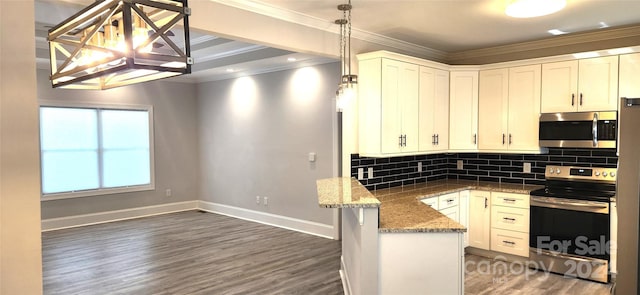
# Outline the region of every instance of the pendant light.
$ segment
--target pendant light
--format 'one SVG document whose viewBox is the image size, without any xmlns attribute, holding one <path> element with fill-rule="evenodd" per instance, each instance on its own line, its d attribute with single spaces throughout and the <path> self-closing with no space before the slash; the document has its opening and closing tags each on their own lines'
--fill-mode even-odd
<svg viewBox="0 0 640 295">
<path fill-rule="evenodd" d="M 94 3 L 49 30 L 48 37 L 50 51 L 51 81 L 53 88 L 106 89 L 190 73 L 193 60 L 190 56 L 190 48 L 188 18 L 191 9 L 187 7 L 187 0 L 102 0 Z"/>
<path fill-rule="evenodd" d="M 342 12 L 343 15 L 341 19 L 335 20 L 335 24 L 340 25 L 340 50 L 341 72 L 341 79 L 336 94 L 336 102 L 338 111 L 341 111 L 349 102 L 355 94 L 355 87 L 357 84 L 357 75 L 351 73 L 351 11 L 352 9 L 351 0 L 349 0 L 347 4 L 342 4 L 337 6 L 338 10 Z"/>
</svg>

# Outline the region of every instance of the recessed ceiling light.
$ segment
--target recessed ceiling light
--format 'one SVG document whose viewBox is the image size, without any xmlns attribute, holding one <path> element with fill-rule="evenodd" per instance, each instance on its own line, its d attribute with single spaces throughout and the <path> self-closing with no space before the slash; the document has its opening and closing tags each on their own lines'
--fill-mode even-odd
<svg viewBox="0 0 640 295">
<path fill-rule="evenodd" d="M 613 49 L 606 51 L 610 54 L 615 55 L 632 53 L 635 51 L 631 48 L 627 47 L 624 48 L 621 48 Z"/>
<path fill-rule="evenodd" d="M 558 29 L 550 29 L 552 30 L 548 30 L 548 34 L 549 33 L 553 35 L 560 35 L 569 33 Z"/>
<path fill-rule="evenodd" d="M 293 62 L 297 60 L 297 59 L 293 57 L 289 57 L 287 60 L 290 62 Z"/>
<path fill-rule="evenodd" d="M 551 14 L 556 12 L 564 8 L 566 4 L 566 0 L 509 0 L 505 12 L 509 16 L 519 18 L 526 18 L 542 16 Z"/>
<path fill-rule="evenodd" d="M 610 26 L 604 22 L 599 22 L 599 26 L 600 24 L 599 28 L 606 28 Z"/>
<path fill-rule="evenodd" d="M 229 68 L 228 69 L 227 67 L 226 72 L 231 72 L 229 73 L 234 72 L 234 69 L 230 68 Z"/>
<path fill-rule="evenodd" d="M 599 57 L 600 55 L 599 53 L 595 52 L 584 52 L 582 53 L 577 53 L 573 54 L 574 57 L 580 59 L 586 58 L 590 58 Z"/>
</svg>

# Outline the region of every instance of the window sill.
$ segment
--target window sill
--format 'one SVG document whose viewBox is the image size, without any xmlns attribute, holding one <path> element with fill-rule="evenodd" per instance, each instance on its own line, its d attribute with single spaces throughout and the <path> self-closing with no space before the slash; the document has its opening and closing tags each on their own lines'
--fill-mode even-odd
<svg viewBox="0 0 640 295">
<path fill-rule="evenodd" d="M 127 193 L 145 191 L 155 190 L 155 186 L 152 184 L 148 185 L 125 187 L 102 189 L 68 192 L 62 193 L 44 194 L 40 197 L 42 202 L 49 201 L 78 198 L 96 196 L 106 195 Z"/>
</svg>

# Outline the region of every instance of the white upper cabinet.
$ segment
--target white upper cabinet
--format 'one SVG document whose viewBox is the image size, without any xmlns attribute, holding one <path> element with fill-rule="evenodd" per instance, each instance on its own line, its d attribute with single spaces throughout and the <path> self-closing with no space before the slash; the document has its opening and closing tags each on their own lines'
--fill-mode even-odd
<svg viewBox="0 0 640 295">
<path fill-rule="evenodd" d="M 449 143 L 449 150 L 457 152 L 464 151 L 477 151 L 478 129 L 478 71 L 452 71 L 450 74 L 450 101 L 449 134 L 450 138 Z"/>
<path fill-rule="evenodd" d="M 449 72 L 420 65 L 419 86 L 419 151 L 446 151 L 449 147 Z"/>
<path fill-rule="evenodd" d="M 359 90 L 360 154 L 367 156 L 374 156 L 413 153 L 417 152 L 419 143 L 418 123 L 419 107 L 418 103 L 419 69 L 418 65 L 385 58 L 373 58 L 359 61 L 359 68 L 360 75 Z"/>
<path fill-rule="evenodd" d="M 541 65 L 534 65 L 511 68 L 509 69 L 508 118 L 508 133 L 506 137 L 506 142 L 509 150 L 526 151 L 539 151 L 539 121 L 541 98 L 540 88 L 541 84 Z"/>
<path fill-rule="evenodd" d="M 479 95 L 478 134 L 478 148 L 481 150 L 501 150 L 509 148 L 507 144 L 509 100 L 509 69 L 497 69 L 493 70 L 480 71 L 479 76 Z"/>
<path fill-rule="evenodd" d="M 632 54 L 620 55 L 619 76 L 619 97 L 636 98 L 640 98 L 640 53 L 636 53 Z"/>
<path fill-rule="evenodd" d="M 603 57 L 543 64 L 542 69 L 541 111 L 544 113 L 555 112 L 588 111 L 606 111 L 617 110 L 618 62 L 618 56 Z"/>
<path fill-rule="evenodd" d="M 538 135 L 538 128 L 540 109 L 540 85 L 541 65 L 536 65 L 511 68 L 481 71 L 479 85 L 479 129 L 478 134 L 479 144 L 478 148 L 482 151 L 503 151 L 507 150 L 539 152 Z"/>
</svg>

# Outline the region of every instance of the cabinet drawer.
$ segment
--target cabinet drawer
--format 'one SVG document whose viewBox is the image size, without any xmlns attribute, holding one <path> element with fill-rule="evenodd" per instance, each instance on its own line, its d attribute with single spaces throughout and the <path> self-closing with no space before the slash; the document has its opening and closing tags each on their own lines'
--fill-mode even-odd
<svg viewBox="0 0 640 295">
<path fill-rule="evenodd" d="M 493 206 L 491 210 L 491 227 L 494 228 L 523 232 L 529 234 L 529 209 L 516 208 L 499 206 Z"/>
<path fill-rule="evenodd" d="M 438 205 L 439 201 L 438 197 L 432 197 L 430 198 L 422 199 L 421 202 L 433 208 L 433 209 L 437 210 L 439 209 Z"/>
<path fill-rule="evenodd" d="M 448 194 L 442 195 L 438 197 L 439 206 L 439 210 L 440 210 L 456 206 L 458 206 L 459 202 L 459 193 L 451 193 L 453 194 Z"/>
<path fill-rule="evenodd" d="M 504 253 L 526 257 L 530 256 L 529 255 L 529 234 L 520 232 L 511 231 L 499 229 L 491 229 L 491 250 Z"/>
<path fill-rule="evenodd" d="M 518 208 L 529 209 L 529 200 L 530 196 L 522 194 L 504 193 L 498 193 L 494 192 L 490 195 L 492 195 L 492 205 L 505 206 Z"/>
</svg>

